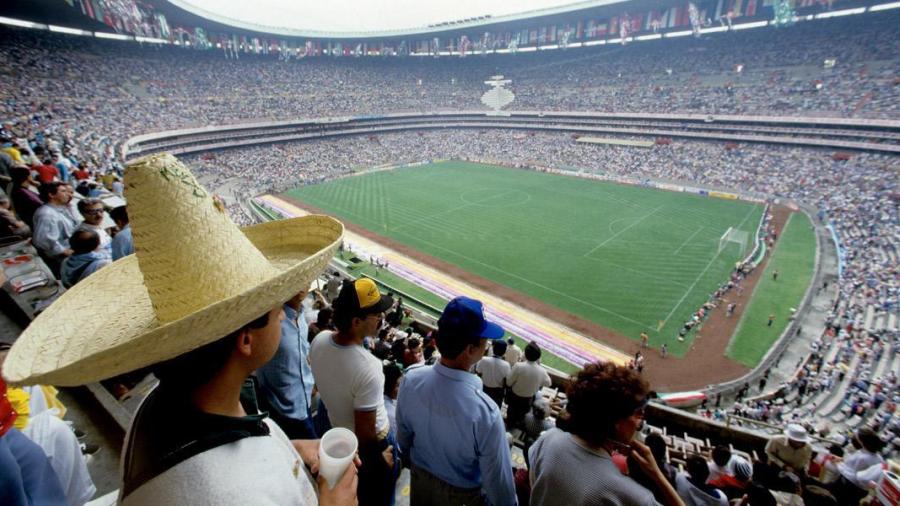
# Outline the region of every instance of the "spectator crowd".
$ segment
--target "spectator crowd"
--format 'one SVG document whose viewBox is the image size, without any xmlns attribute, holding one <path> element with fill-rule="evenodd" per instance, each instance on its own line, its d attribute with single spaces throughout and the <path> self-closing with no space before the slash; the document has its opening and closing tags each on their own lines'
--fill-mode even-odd
<svg viewBox="0 0 900 506">
<path fill-rule="evenodd" d="M 772 395 L 742 400 L 727 411 L 787 428 L 758 457 L 747 459 L 731 453 L 727 445 L 699 445 L 672 463 L 665 433 L 641 431 L 651 388 L 635 369 L 592 363 L 574 375 L 564 394 L 553 390 L 536 344 L 520 347 L 485 317 L 479 301 L 455 298 L 444 310 L 435 330 L 410 321 L 400 299 L 381 294 L 372 282 L 331 276 L 321 294 L 298 286 L 296 295 L 262 321 L 243 322 L 247 336 L 278 325 L 280 341 L 268 360 L 257 363 L 233 352 L 221 369 L 254 371 L 256 401 L 294 444 L 293 450 L 315 475 L 317 440 L 330 426 L 352 430 L 359 443 L 359 460 L 333 488 L 311 479 L 300 495 L 332 504 L 393 504 L 399 469 L 409 467 L 414 504 L 572 504 L 610 501 L 626 504 L 774 504 L 779 495 L 801 497 L 812 504 L 855 503 L 866 495 L 900 445 L 897 375 L 898 220 L 897 157 L 861 152 L 839 161 L 823 150 L 686 141 L 646 149 L 580 144 L 567 135 L 460 129 L 351 137 L 226 150 L 185 159 L 239 225 L 254 221 L 244 202 L 253 195 L 346 176 L 358 168 L 435 159 L 489 159 L 515 166 L 579 170 L 605 177 L 688 182 L 799 202 L 816 210 L 817 219 L 832 226 L 840 243 L 843 272 L 831 289 L 836 293 L 825 331 L 799 365 L 797 375 Z M 134 251 L 127 209 L 119 199 L 124 191 L 121 143 L 137 133 L 242 121 L 477 107 L 484 77 L 500 73 L 512 78 L 521 109 L 822 115 L 895 119 L 900 103 L 897 87 L 898 13 L 883 17 L 811 23 L 774 33 L 766 30 L 710 38 L 563 53 L 447 59 L 313 59 L 290 62 L 251 57 L 223 61 L 220 54 L 131 45 L 3 28 L 0 43 L 0 239 L 29 240 L 67 288 Z M 80 505 L 94 493 L 75 434 L 55 412 L 28 420 L 21 401 L 13 411 L 26 420 L 1 439 L 0 456 L 9 467 L 18 450 L 61 456 L 34 486 Z M 223 356 L 221 344 L 178 362 L 153 365 L 164 386 L 192 375 L 191 360 Z M 527 469 L 513 468 L 510 439 L 523 448 Z M 139 468 L 126 477 L 126 494 L 140 491 Z M 48 416 L 53 438 L 42 440 L 36 424 Z M 52 404 L 52 396 L 31 389 L 25 399 Z M 159 407 L 180 400 L 161 388 Z M 819 417 L 841 413 L 839 430 Z M 712 301 L 740 283 L 738 272 Z M 828 448 L 820 448 L 810 435 L 828 438 Z M 838 65 L 823 70 L 822 61 L 834 58 Z"/>
</svg>

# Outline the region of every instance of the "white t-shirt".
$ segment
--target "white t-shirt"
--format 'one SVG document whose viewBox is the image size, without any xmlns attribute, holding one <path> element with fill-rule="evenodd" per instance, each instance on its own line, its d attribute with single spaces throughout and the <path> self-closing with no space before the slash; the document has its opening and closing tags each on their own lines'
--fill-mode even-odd
<svg viewBox="0 0 900 506">
<path fill-rule="evenodd" d="M 503 358 L 508 362 L 511 367 L 520 361 L 523 354 L 522 350 L 517 345 L 513 344 L 508 347 L 506 352 Z"/>
<path fill-rule="evenodd" d="M 534 395 L 543 387 L 548 387 L 552 384 L 548 372 L 537 362 L 520 362 L 513 366 L 507 380 L 507 384 L 511 387 L 513 393 L 520 397 L 530 397 Z"/>
<path fill-rule="evenodd" d="M 334 331 L 323 331 L 316 336 L 312 343 L 310 351 L 310 362 L 320 395 L 327 409 L 332 426 L 355 430 L 354 411 L 376 411 L 376 433 L 388 430 L 389 423 L 383 400 L 384 376 L 381 361 L 359 345 L 345 346 L 339 345 L 332 339 Z"/>
<path fill-rule="evenodd" d="M 475 364 L 475 371 L 482 376 L 483 385 L 490 388 L 498 388 L 503 386 L 503 382 L 507 377 L 511 370 L 510 365 L 501 357 L 496 357 L 492 356 L 483 358 Z"/>
<path fill-rule="evenodd" d="M 173 504 L 258 505 L 292 504 L 306 506 L 317 506 L 316 488 L 296 450 L 281 429 L 271 419 L 264 419 L 270 430 L 270 436 L 248 437 L 198 454 L 180 463 L 145 483 L 120 502 L 126 506 Z"/>
</svg>

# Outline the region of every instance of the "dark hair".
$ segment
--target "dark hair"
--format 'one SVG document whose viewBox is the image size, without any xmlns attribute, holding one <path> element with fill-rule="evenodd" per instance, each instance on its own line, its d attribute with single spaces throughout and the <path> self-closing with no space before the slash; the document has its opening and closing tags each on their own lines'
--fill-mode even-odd
<svg viewBox="0 0 900 506">
<path fill-rule="evenodd" d="M 707 461 L 702 456 L 696 455 L 691 455 L 687 458 L 685 467 L 687 472 L 690 476 L 693 483 L 697 485 L 701 485 L 705 484 L 709 477 L 710 472 Z"/>
<path fill-rule="evenodd" d="M 747 494 L 750 506 L 777 506 L 777 502 L 771 492 L 765 487 L 761 485 L 753 483 L 747 490 Z"/>
<path fill-rule="evenodd" d="M 439 329 L 436 333 L 436 345 L 442 356 L 451 359 L 455 359 L 465 350 L 467 346 L 472 345 L 476 346 L 480 343 L 482 338 L 478 336 L 468 335 L 455 336 L 446 331 L 442 332 Z"/>
<path fill-rule="evenodd" d="M 126 205 L 122 205 L 112 209 L 109 213 L 111 219 L 116 222 L 129 223 L 129 219 Z"/>
<path fill-rule="evenodd" d="M 384 385 L 384 395 L 389 395 L 396 386 L 403 374 L 401 369 L 397 364 L 393 362 L 383 366 L 383 373 L 385 378 Z"/>
<path fill-rule="evenodd" d="M 195 389 L 211 380 L 225 365 L 235 348 L 236 341 L 245 329 L 260 329 L 269 324 L 269 312 L 266 313 L 224 337 L 169 360 L 150 366 L 151 370 L 163 385 L 169 385 L 186 394 L 190 393 Z"/>
<path fill-rule="evenodd" d="M 421 343 L 420 343 L 419 339 L 414 337 L 410 337 L 407 341 L 407 348 L 411 350 L 416 348 L 420 346 Z"/>
<path fill-rule="evenodd" d="M 645 401 L 650 386 L 636 371 L 626 367 L 620 367 L 610 362 L 604 363 L 597 362 L 587 365 L 573 377 L 566 391 L 568 399 L 567 409 L 568 419 L 567 423 L 570 432 L 595 445 L 602 445 L 613 433 L 616 422 L 632 415 Z"/>
<path fill-rule="evenodd" d="M 885 444 L 884 442 L 875 431 L 867 427 L 858 430 L 856 437 L 863 449 L 873 453 L 878 453 L 884 448 Z"/>
<path fill-rule="evenodd" d="M 30 169 L 25 167 L 17 166 L 10 169 L 10 174 L 12 181 L 15 186 L 21 186 L 29 177 L 31 173 Z"/>
<path fill-rule="evenodd" d="M 536 343 L 532 341 L 526 346 L 524 351 L 524 355 L 527 361 L 538 361 L 541 357 L 541 351 L 540 347 Z"/>
<path fill-rule="evenodd" d="M 667 461 L 666 456 L 666 451 L 667 447 L 665 441 L 661 435 L 655 432 L 652 432 L 646 436 L 644 442 L 650 449 L 657 464 L 661 465 Z"/>
<path fill-rule="evenodd" d="M 406 350 L 406 345 L 405 340 L 395 338 L 391 345 L 391 353 L 395 360 L 402 360 L 404 351 Z"/>
<path fill-rule="evenodd" d="M 843 457 L 844 455 L 844 450 L 842 446 L 837 443 L 832 443 L 829 447 L 829 453 L 836 456 Z"/>
<path fill-rule="evenodd" d="M 330 324 L 332 319 L 333 314 L 333 310 L 330 308 L 322 308 L 317 314 L 316 325 L 321 328 Z"/>
<path fill-rule="evenodd" d="M 352 280 L 344 279 L 338 296 L 333 303 L 333 321 L 338 330 L 346 332 L 350 329 L 353 318 L 359 316 L 359 309 L 357 304 L 354 308 L 354 303 L 350 299 L 356 297 L 354 284 Z"/>
<path fill-rule="evenodd" d="M 98 204 L 102 206 L 102 202 L 98 199 L 90 198 L 86 198 L 81 200 L 77 203 L 77 206 L 79 213 L 84 214 L 88 207 L 98 205 Z"/>
<path fill-rule="evenodd" d="M 506 353 L 508 346 L 506 342 L 501 339 L 493 340 L 492 346 L 492 350 L 494 355 L 498 357 L 502 357 Z"/>
<path fill-rule="evenodd" d="M 69 239 L 69 244 L 74 253 L 79 254 L 88 253 L 97 249 L 100 243 L 99 235 L 95 231 L 88 229 L 80 228 L 75 230 Z"/>
<path fill-rule="evenodd" d="M 718 466 L 723 467 L 727 465 L 730 459 L 732 454 L 730 448 L 724 445 L 717 445 L 712 451 L 712 459 Z"/>
<path fill-rule="evenodd" d="M 52 181 L 54 182 L 45 183 L 40 186 L 39 191 L 40 196 L 41 200 L 45 202 L 49 202 L 50 197 L 57 194 L 60 187 L 68 185 L 65 183 L 56 181 Z"/>
</svg>

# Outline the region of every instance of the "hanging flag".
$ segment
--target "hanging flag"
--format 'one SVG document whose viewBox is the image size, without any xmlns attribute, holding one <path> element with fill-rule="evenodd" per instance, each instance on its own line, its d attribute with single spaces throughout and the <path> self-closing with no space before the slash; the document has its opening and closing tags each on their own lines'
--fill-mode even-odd
<svg viewBox="0 0 900 506">
<path fill-rule="evenodd" d="M 757 4 L 758 0 L 748 0 L 747 6 L 746 8 L 745 15 L 751 17 L 756 15 Z"/>
<path fill-rule="evenodd" d="M 459 46 L 459 53 L 461 57 L 465 57 L 467 51 L 469 47 L 469 40 L 466 35 L 462 35 L 460 39 Z"/>
<path fill-rule="evenodd" d="M 630 17 L 630 26 L 629 33 L 636 33 L 640 31 L 642 26 L 642 23 L 644 15 L 642 14 L 636 14 Z"/>
<path fill-rule="evenodd" d="M 155 16 L 159 30 L 159 37 L 165 39 L 169 39 L 170 35 L 170 29 L 166 17 L 162 14 L 155 14 Z"/>
</svg>

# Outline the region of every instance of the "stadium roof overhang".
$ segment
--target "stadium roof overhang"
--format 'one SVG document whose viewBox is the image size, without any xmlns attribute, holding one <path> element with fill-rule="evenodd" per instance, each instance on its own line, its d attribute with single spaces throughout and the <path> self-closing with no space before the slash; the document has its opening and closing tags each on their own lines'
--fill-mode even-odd
<svg viewBox="0 0 900 506">
<path fill-rule="evenodd" d="M 308 40 L 374 40 L 389 41 L 412 37 L 424 38 L 433 36 L 445 38 L 487 31 L 505 31 L 518 29 L 525 25 L 531 26 L 573 23 L 580 19 L 620 15 L 624 12 L 635 12 L 652 9 L 662 9 L 683 4 L 681 0 L 587 0 L 560 6 L 501 16 L 483 17 L 399 30 L 356 32 L 331 32 L 312 30 L 302 30 L 258 25 L 224 17 L 215 13 L 199 9 L 184 0 L 149 0 L 155 11 L 164 14 L 171 24 L 189 27 L 200 26 L 211 32 L 223 32 L 249 36 L 272 35 L 281 38 L 294 38 Z M 76 8 L 61 0 L 31 0 L 0 3 L 0 15 L 41 23 L 55 24 L 93 31 L 109 31 L 109 27 L 84 15 Z"/>
<path fill-rule="evenodd" d="M 569 21 L 578 17 L 582 18 L 589 15 L 603 15 L 620 14 L 624 10 L 635 9 L 663 8 L 678 4 L 678 0 L 586 0 L 559 6 L 500 16 L 485 16 L 397 30 L 353 31 L 325 31 L 265 26 L 234 19 L 197 7 L 189 0 L 164 0 L 152 2 L 171 19 L 176 21 L 184 14 L 197 16 L 207 23 L 212 22 L 231 29 L 237 28 L 251 32 L 277 35 L 283 37 L 297 37 L 307 39 L 370 39 L 387 40 L 407 37 L 438 36 L 446 37 L 478 30 L 495 31 L 510 29 L 521 25 L 523 21 L 533 22 L 539 19 L 541 23 L 550 24 Z M 196 24 L 200 20 L 196 19 L 191 20 Z"/>
</svg>

